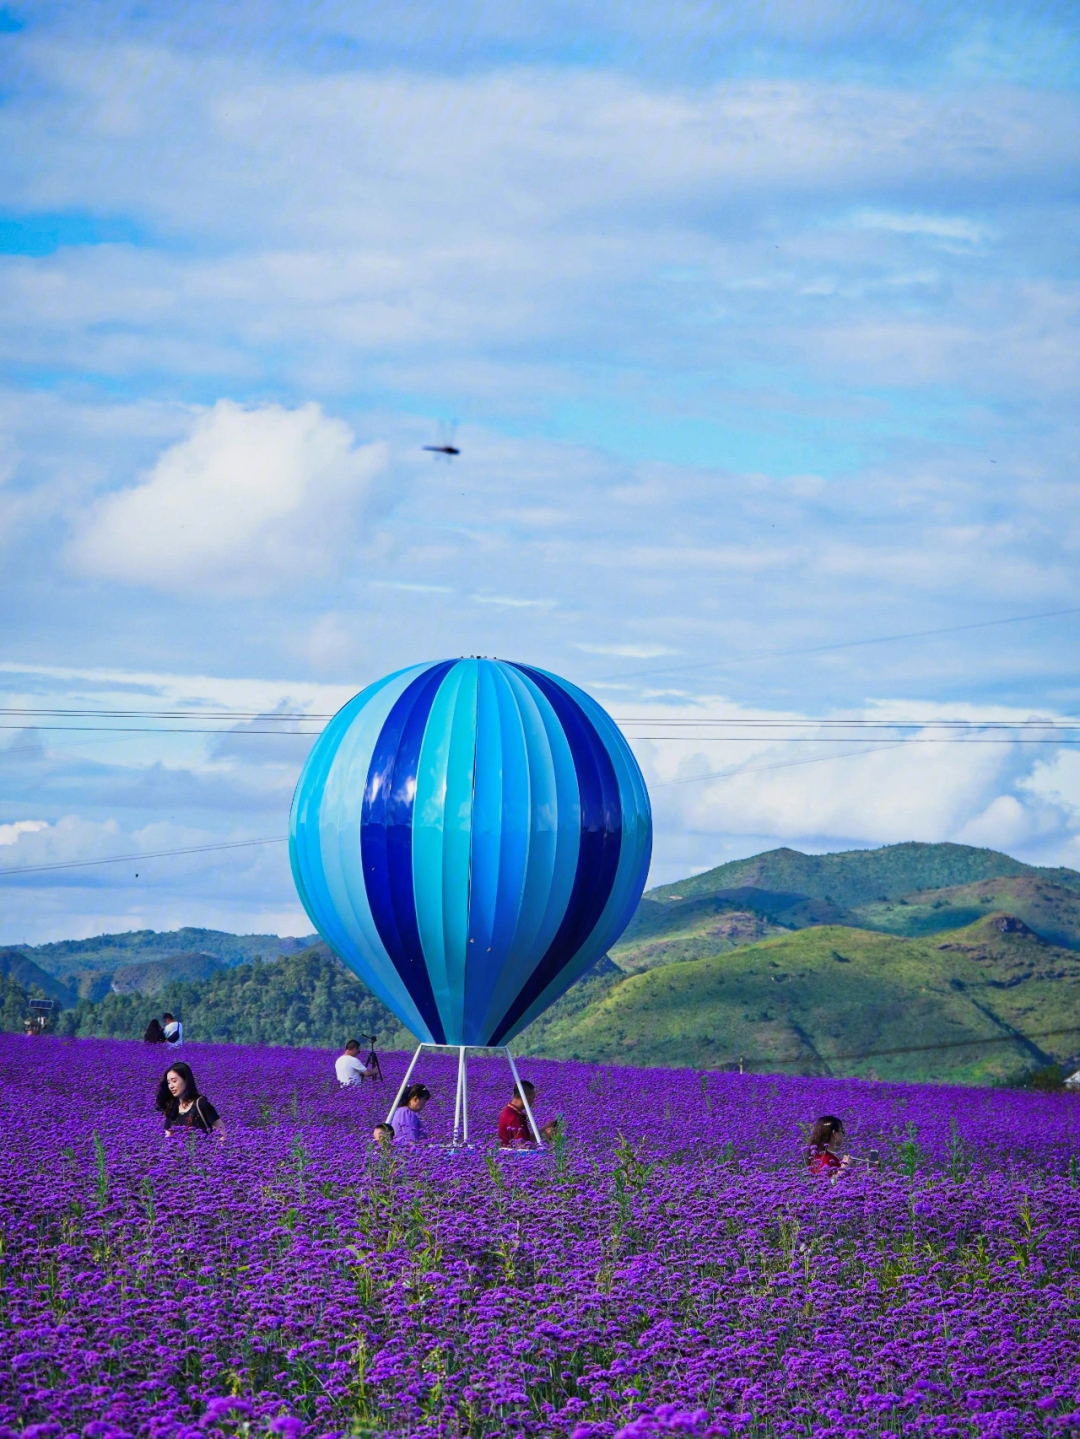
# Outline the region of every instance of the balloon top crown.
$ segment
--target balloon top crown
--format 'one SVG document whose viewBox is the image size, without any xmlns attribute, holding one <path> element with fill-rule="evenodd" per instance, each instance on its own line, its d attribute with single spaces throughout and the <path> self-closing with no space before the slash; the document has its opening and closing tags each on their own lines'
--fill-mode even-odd
<svg viewBox="0 0 1080 1439">
<path fill-rule="evenodd" d="M 474 1045 L 504 1044 L 554 1001 L 617 940 L 640 900 L 651 857 L 651 814 L 644 780 L 625 738 L 601 706 L 580 688 L 535 666 L 477 656 L 415 665 L 373 683 L 342 707 L 315 742 L 295 789 L 289 849 L 297 890 L 311 920 L 326 942 L 419 1039 L 435 1043 Z"/>
</svg>

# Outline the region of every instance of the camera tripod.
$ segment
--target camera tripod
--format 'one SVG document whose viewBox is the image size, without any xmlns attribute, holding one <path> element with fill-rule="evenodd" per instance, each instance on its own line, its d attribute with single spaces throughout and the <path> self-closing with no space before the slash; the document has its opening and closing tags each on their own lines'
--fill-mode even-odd
<svg viewBox="0 0 1080 1439">
<path fill-rule="evenodd" d="M 369 1039 L 371 1047 L 363 1062 L 366 1071 L 362 1079 L 374 1082 L 383 1082 L 383 1077 L 380 1061 L 375 1049 L 376 1035 L 364 1036 Z"/>
</svg>

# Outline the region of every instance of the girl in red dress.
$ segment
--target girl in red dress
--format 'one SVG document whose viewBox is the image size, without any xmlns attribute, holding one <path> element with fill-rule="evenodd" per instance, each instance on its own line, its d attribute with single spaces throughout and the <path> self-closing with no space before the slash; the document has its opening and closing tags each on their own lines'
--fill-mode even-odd
<svg viewBox="0 0 1080 1439">
<path fill-rule="evenodd" d="M 826 1115 L 816 1121 L 811 1132 L 807 1156 L 808 1168 L 812 1176 L 824 1176 L 834 1180 L 849 1163 L 849 1157 L 843 1153 L 845 1133 L 843 1121 L 838 1116 Z"/>
</svg>

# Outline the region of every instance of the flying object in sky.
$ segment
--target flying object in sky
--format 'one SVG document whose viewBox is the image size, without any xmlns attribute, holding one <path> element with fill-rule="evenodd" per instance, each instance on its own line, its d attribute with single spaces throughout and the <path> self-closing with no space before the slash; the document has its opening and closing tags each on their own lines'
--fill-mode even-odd
<svg viewBox="0 0 1080 1439">
<path fill-rule="evenodd" d="M 457 422 L 451 424 L 441 423 L 439 427 L 439 443 L 424 445 L 422 449 L 439 457 L 449 458 L 460 455 L 460 449 L 455 445 Z"/>
</svg>

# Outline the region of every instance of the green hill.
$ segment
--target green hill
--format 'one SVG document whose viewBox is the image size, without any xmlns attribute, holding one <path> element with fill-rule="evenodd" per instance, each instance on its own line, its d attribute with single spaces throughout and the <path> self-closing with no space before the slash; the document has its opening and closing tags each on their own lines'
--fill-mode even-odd
<svg viewBox="0 0 1080 1439">
<path fill-rule="evenodd" d="M 863 905 L 852 911 L 852 919 L 860 926 L 908 936 L 932 934 L 970 924 L 990 912 L 1005 912 L 1022 920 L 1042 938 L 1067 948 L 1080 949 L 1080 890 L 1027 875 L 1019 875 L 911 894 L 907 897 Z"/>
<path fill-rule="evenodd" d="M 625 973 L 725 952 L 779 933 L 824 924 L 839 924 L 913 936 L 964 926 L 995 910 L 1014 914 L 1047 940 L 1080 949 L 1080 873 L 1066 869 L 1037 869 L 994 851 L 955 845 L 900 844 L 872 851 L 858 850 L 812 857 L 786 848 L 725 865 L 682 882 L 649 891 L 610 957 Z"/>
<path fill-rule="evenodd" d="M 904 844 L 814 857 L 785 848 L 726 865 L 646 895 L 620 943 L 519 1038 L 518 1047 L 533 1054 L 621 1063 L 718 1067 L 742 1061 L 752 1068 L 981 1083 L 1000 1081 L 1080 1054 L 1080 1030 L 1054 1034 L 1080 1020 L 1080 873 L 1029 866 L 997 852 L 956 845 Z M 384 1047 L 409 1045 L 412 1037 L 323 944 L 185 928 L 165 935 L 147 931 L 0 952 L 0 1009 L 4 1026 L 20 1028 L 28 986 L 62 1000 L 61 1033 L 140 1037 L 149 1018 L 167 1007 L 182 1016 L 191 1039 L 267 1044 L 338 1045 L 351 1034 L 377 1033 Z"/>
<path fill-rule="evenodd" d="M 804 1073 L 842 1073 L 893 1079 L 983 1083 L 1000 1081 L 1049 1062 L 1066 1062 L 1080 1051 L 1080 955 L 1043 941 L 1012 916 L 994 915 L 942 937 L 909 939 L 836 925 L 809 928 L 708 958 L 671 963 L 627 977 L 582 1012 L 547 1025 L 543 1048 L 548 1056 L 640 1065 L 729 1066 L 742 1058 L 749 1069 Z"/>
<path fill-rule="evenodd" d="M 996 851 L 953 844 L 907 843 L 814 856 L 784 848 L 726 864 L 679 882 L 654 889 L 647 897 L 653 902 L 668 903 L 747 888 L 805 896 L 848 909 L 872 902 L 894 899 L 914 893 L 1016 875 L 1028 875 L 1080 891 L 1080 873 L 1069 869 L 1032 867 Z"/>
<path fill-rule="evenodd" d="M 214 956 L 223 966 L 238 965 L 258 958 L 275 958 L 281 954 L 297 953 L 313 944 L 318 936 L 312 935 L 301 939 L 265 934 L 240 935 L 198 928 L 187 927 L 171 932 L 147 930 L 102 935 L 82 940 L 60 941 L 36 946 L 12 945 L 54 977 L 64 980 L 84 974 L 111 973 L 122 966 L 161 961 L 176 956 L 189 956 L 194 953 Z"/>
<path fill-rule="evenodd" d="M 348 1037 L 377 1033 L 383 1045 L 407 1045 L 411 1039 L 381 1002 L 335 958 L 321 942 L 299 953 L 265 963 L 257 961 L 215 970 L 202 980 L 169 982 L 151 998 L 139 992 L 111 993 L 95 1004 L 86 1000 L 59 1015 L 59 1034 L 140 1039 L 150 1019 L 168 1009 L 182 1018 L 187 1039 L 263 1045 L 342 1045 Z"/>
<path fill-rule="evenodd" d="M 21 950 L 16 948 L 0 948 L 0 976 L 12 980 L 25 991 L 32 992 L 37 996 L 55 1000 L 64 1005 L 70 1005 L 76 998 L 74 990 L 68 985 L 58 980 L 38 965 Z"/>
</svg>

